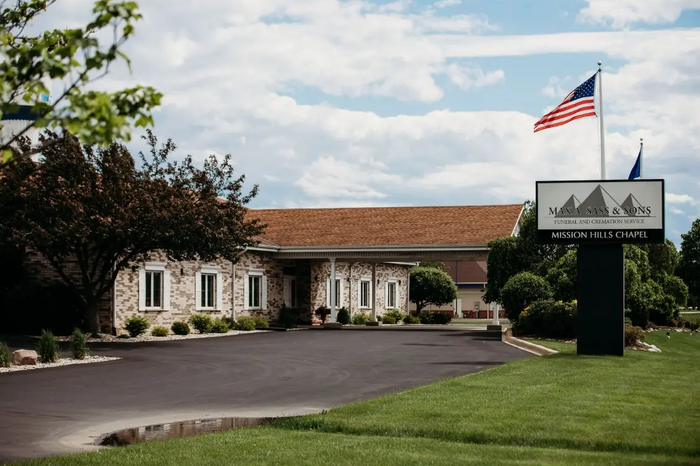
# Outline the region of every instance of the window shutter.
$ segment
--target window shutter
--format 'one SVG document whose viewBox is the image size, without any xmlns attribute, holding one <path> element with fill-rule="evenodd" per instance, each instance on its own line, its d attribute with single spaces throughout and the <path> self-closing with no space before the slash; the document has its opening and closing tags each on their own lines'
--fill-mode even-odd
<svg viewBox="0 0 700 466">
<path fill-rule="evenodd" d="M 249 276 L 246 272 L 246 274 L 244 274 L 244 298 L 243 309 L 248 311 L 249 307 Z"/>
<path fill-rule="evenodd" d="M 362 281 L 358 279 L 357 284 L 357 297 L 358 295 L 357 304 L 358 308 L 362 306 Z M 351 296 L 350 299 L 350 303 L 352 299 L 352 297 Z"/>
<path fill-rule="evenodd" d="M 139 310 L 142 311 L 146 309 L 145 302 L 146 304 L 146 286 L 145 282 L 146 278 L 146 273 L 144 269 L 139 269 L 139 285 L 138 289 L 139 297 Z"/>
<path fill-rule="evenodd" d="M 386 309 L 388 308 L 388 304 L 389 290 L 388 282 L 385 282 L 384 285 L 384 309 Z"/>
<path fill-rule="evenodd" d="M 216 309 L 222 312 L 223 308 L 223 274 L 219 272 L 216 275 Z"/>
<path fill-rule="evenodd" d="M 196 272 L 195 275 L 195 310 L 198 311 L 202 309 L 201 302 L 201 295 L 202 291 L 201 284 L 201 272 Z"/>
<path fill-rule="evenodd" d="M 267 277 L 263 275 L 261 280 L 262 284 L 262 294 L 261 305 L 261 309 L 267 309 Z"/>
<path fill-rule="evenodd" d="M 171 280 L 171 272 L 165 269 L 163 277 L 163 310 L 169 311 L 170 309 Z"/>
</svg>

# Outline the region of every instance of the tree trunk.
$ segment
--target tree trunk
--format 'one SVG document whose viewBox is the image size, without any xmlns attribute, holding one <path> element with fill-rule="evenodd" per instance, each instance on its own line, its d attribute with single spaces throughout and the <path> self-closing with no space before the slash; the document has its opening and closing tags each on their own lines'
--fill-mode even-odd
<svg viewBox="0 0 700 466">
<path fill-rule="evenodd" d="M 90 332 L 95 333 L 100 333 L 100 328 L 98 308 L 99 300 L 95 298 L 91 300 L 87 301 L 86 305 L 87 309 L 89 328 Z"/>
</svg>

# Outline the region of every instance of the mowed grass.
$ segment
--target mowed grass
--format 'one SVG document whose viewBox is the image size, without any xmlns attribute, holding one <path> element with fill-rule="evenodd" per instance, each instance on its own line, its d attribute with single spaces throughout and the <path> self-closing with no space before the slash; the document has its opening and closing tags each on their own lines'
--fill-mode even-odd
<svg viewBox="0 0 700 466">
<path fill-rule="evenodd" d="M 660 347 L 663 353 L 628 351 L 624 357 L 580 357 L 575 355 L 575 345 L 554 345 L 563 353 L 509 363 L 480 373 L 448 380 L 369 401 L 340 407 L 323 414 L 278 421 L 274 426 L 116 448 L 66 457 L 35 460 L 22 464 L 89 465 L 136 464 L 143 465 L 203 465 L 234 464 L 257 465 L 355 465 L 454 465 L 458 464 L 485 465 L 515 464 L 522 465 L 614 465 L 700 464 L 700 391 L 697 386 L 700 375 L 700 335 L 673 332 L 669 340 L 663 331 L 647 334 L 647 341 Z M 551 346 L 552 342 L 536 341 Z"/>
</svg>

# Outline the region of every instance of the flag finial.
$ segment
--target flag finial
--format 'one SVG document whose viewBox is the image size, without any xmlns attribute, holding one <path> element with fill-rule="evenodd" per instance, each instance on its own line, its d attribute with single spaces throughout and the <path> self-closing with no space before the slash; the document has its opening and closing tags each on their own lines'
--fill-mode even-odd
<svg viewBox="0 0 700 466">
<path fill-rule="evenodd" d="M 600 71 L 602 65 L 602 61 L 598 61 L 597 63 L 599 68 Z"/>
</svg>

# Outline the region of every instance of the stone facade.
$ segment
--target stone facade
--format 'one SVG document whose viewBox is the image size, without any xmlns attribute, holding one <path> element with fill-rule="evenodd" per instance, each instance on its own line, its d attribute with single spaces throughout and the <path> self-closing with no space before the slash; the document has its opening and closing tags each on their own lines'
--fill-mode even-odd
<svg viewBox="0 0 700 466">
<path fill-rule="evenodd" d="M 341 302 L 339 307 L 346 307 L 352 315 L 359 312 L 364 312 L 371 316 L 371 302 L 368 308 L 360 308 L 359 293 L 361 278 L 367 278 L 371 280 L 372 274 L 372 264 L 359 262 L 336 262 L 336 279 L 341 279 Z M 378 263 L 376 267 L 376 312 L 377 316 L 383 315 L 387 309 L 386 302 L 386 293 L 387 283 L 392 280 L 397 283 L 396 308 L 407 313 L 407 296 L 410 267 L 405 265 Z M 313 261 L 311 268 L 311 285 L 310 293 L 312 310 L 328 304 L 328 283 L 330 279 L 330 272 L 331 266 L 329 261 Z"/>
<path fill-rule="evenodd" d="M 167 261 L 164 253 L 158 252 L 153 254 L 149 263 L 161 263 L 165 265 L 165 271 L 169 272 L 170 306 L 161 310 L 139 310 L 139 269 L 144 267 L 144 264 L 120 271 L 115 284 L 115 320 L 114 325 L 119 333 L 123 332 L 125 319 L 133 315 L 142 315 L 148 318 L 152 326 L 163 326 L 169 329 L 175 321 L 187 321 L 192 314 L 199 313 L 205 313 L 210 315 L 214 318 L 226 316 L 231 317 L 232 301 L 232 262 L 223 259 L 208 263 L 201 263 L 192 261 L 174 262 Z M 195 275 L 201 270 L 202 266 L 216 267 L 222 277 L 221 284 L 221 307 L 214 310 L 196 310 L 195 297 Z"/>
<path fill-rule="evenodd" d="M 285 302 L 285 281 L 288 285 L 293 277 L 295 285 L 295 302 L 291 304 L 301 311 L 302 321 L 320 323 L 314 312 L 316 308 L 327 304 L 328 284 L 330 280 L 330 260 L 280 260 L 275 258 L 273 253 L 249 251 L 241 255 L 235 265 L 224 259 L 205 264 L 193 261 L 173 262 L 167 260 L 165 253 L 156 251 L 146 264 L 136 264 L 120 271 L 112 291 L 107 294 L 100 306 L 100 322 L 104 332 L 114 330 L 118 334 L 124 333 L 125 322 L 131 315 L 144 315 L 153 326 L 163 326 L 169 329 L 175 321 L 187 321 L 192 314 L 203 312 L 215 317 L 262 316 L 269 321 L 278 320 L 280 310 Z M 360 278 L 372 277 L 372 264 L 356 262 L 336 262 L 336 277 L 342 282 L 342 302 L 340 306 L 348 308 L 352 313 L 365 312 L 371 315 L 371 306 L 361 309 L 359 301 Z M 394 280 L 397 285 L 396 308 L 406 312 L 409 270 L 407 265 L 377 263 L 376 308 L 378 317 L 384 314 L 387 281 Z M 214 267 L 220 277 L 220 299 L 214 309 L 197 310 L 195 276 L 204 267 Z M 149 267 L 163 272 L 163 293 L 168 292 L 169 299 L 163 296 L 161 309 L 144 309 L 140 293 L 142 272 Z M 33 255 L 28 259 L 27 270 L 33 278 L 44 283 L 62 280 L 41 256 Z M 261 305 L 253 310 L 246 305 L 245 289 L 249 274 L 258 274 L 263 277 L 266 288 Z M 70 270 L 79 276 L 79 269 Z"/>
</svg>

